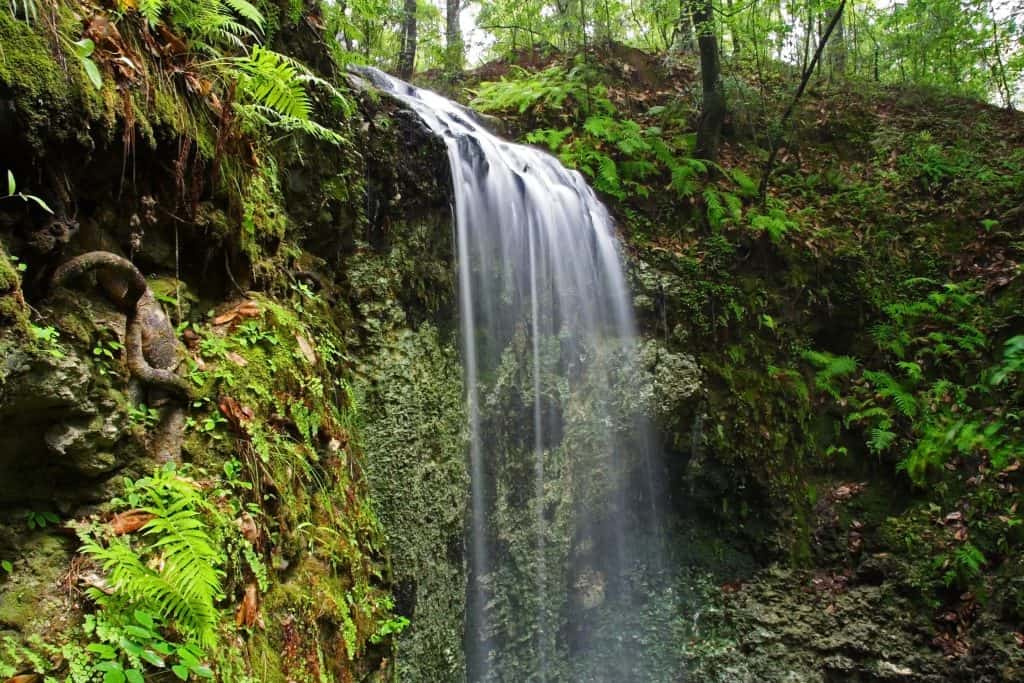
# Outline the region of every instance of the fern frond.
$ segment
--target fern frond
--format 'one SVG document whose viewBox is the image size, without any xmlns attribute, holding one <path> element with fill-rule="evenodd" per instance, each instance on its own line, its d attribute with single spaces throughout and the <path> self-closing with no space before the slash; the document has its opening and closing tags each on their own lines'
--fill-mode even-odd
<svg viewBox="0 0 1024 683">
<path fill-rule="evenodd" d="M 896 436 L 894 432 L 878 427 L 871 429 L 867 444 L 870 450 L 875 453 L 880 453 L 886 450 L 894 443 Z"/>
<path fill-rule="evenodd" d="M 219 614 L 214 603 L 222 598 L 221 583 L 223 572 L 218 568 L 224 560 L 215 548 L 210 532 L 200 513 L 209 510 L 208 504 L 191 481 L 178 476 L 173 469 L 165 469 L 130 485 L 130 493 L 149 503 L 140 508 L 155 516 L 142 528 L 141 539 L 137 538 L 135 548 L 126 537 L 113 537 L 105 546 L 89 536 L 83 539 L 82 551 L 99 562 L 108 575 L 110 584 L 116 592 L 142 607 L 158 613 L 182 633 L 205 647 L 214 644 Z"/>
<path fill-rule="evenodd" d="M 159 573 L 147 566 L 136 552 L 122 539 L 114 538 L 106 548 L 94 542 L 86 542 L 82 548 L 84 552 L 98 561 L 107 573 L 112 587 L 132 600 L 153 609 L 165 619 L 174 623 L 183 632 L 192 636 L 204 647 L 212 645 L 215 641 L 217 616 L 212 597 L 194 591 L 190 593 L 182 590 L 166 573 Z"/>
<path fill-rule="evenodd" d="M 167 0 L 139 0 L 138 7 L 138 11 L 147 21 L 152 26 L 157 25 L 160 21 L 161 16 L 167 5 Z"/>
<path fill-rule="evenodd" d="M 672 189 L 681 197 L 689 197 L 696 193 L 696 185 L 692 180 L 695 175 L 694 169 L 688 165 L 680 164 L 671 167 L 671 180 L 669 186 Z"/>
<path fill-rule="evenodd" d="M 236 14 L 256 26 L 262 34 L 265 29 L 265 19 L 263 13 L 247 0 L 223 0 L 221 1 Z"/>
<path fill-rule="evenodd" d="M 255 46 L 247 57 L 237 58 L 234 62 L 242 75 L 239 81 L 239 86 L 244 95 L 261 105 L 267 107 L 284 116 L 305 120 L 309 119 L 311 104 L 295 66 L 274 51 Z"/>
<path fill-rule="evenodd" d="M 918 409 L 918 401 L 911 391 L 888 373 L 883 371 L 864 371 L 864 377 L 874 384 L 882 397 L 891 399 L 896 406 L 906 417 L 911 418 L 916 416 Z"/>
<path fill-rule="evenodd" d="M 249 105 L 235 104 L 235 110 L 246 124 L 255 127 L 263 127 L 287 134 L 297 132 L 307 134 L 316 139 L 337 145 L 343 144 L 344 139 L 340 134 L 314 121 L 301 119 L 284 115 L 272 108 L 260 105 Z"/>
</svg>

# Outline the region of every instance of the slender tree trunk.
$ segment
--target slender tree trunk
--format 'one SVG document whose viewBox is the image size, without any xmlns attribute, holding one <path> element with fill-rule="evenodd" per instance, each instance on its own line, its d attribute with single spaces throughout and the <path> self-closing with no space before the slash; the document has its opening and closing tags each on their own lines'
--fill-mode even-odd
<svg viewBox="0 0 1024 683">
<path fill-rule="evenodd" d="M 417 38 L 417 21 L 416 14 L 417 4 L 416 0 L 404 0 L 402 27 L 402 40 L 397 71 L 400 78 L 409 79 L 414 72 Z"/>
<path fill-rule="evenodd" d="M 459 17 L 462 7 L 461 0 L 446 0 L 446 38 L 445 67 L 448 74 L 454 75 L 462 72 L 464 61 L 464 46 Z"/>
<path fill-rule="evenodd" d="M 813 75 L 816 66 L 820 61 L 827 43 L 836 26 L 842 19 L 843 11 L 846 5 L 846 0 L 841 0 L 838 8 L 831 21 L 823 33 L 811 62 L 804 71 L 799 87 L 780 119 L 779 129 L 783 131 Z M 759 196 L 762 206 L 766 205 L 767 197 L 767 192 L 774 167 L 781 145 L 773 145 L 763 171 L 759 189 Z"/>
<path fill-rule="evenodd" d="M 719 48 L 715 30 L 713 0 L 692 0 L 692 15 L 697 32 L 701 66 L 702 94 L 702 106 L 697 135 L 697 157 L 716 161 L 721 138 L 721 131 L 726 112 L 726 104 L 721 80 Z"/>
<path fill-rule="evenodd" d="M 813 28 L 813 11 L 809 0 L 807 3 L 806 27 L 804 33 L 804 38 L 803 53 L 801 65 L 801 72 L 806 71 L 810 58 L 810 51 L 811 35 Z"/>
<path fill-rule="evenodd" d="M 726 23 L 729 31 L 733 57 L 741 55 L 742 47 L 740 33 L 737 29 L 736 24 L 736 12 L 734 8 L 734 0 L 727 0 L 727 16 Z"/>
<path fill-rule="evenodd" d="M 989 17 L 992 23 L 993 43 L 993 49 L 995 56 L 996 65 L 995 74 L 998 79 L 999 88 L 1003 97 L 1006 108 L 1012 111 L 1013 107 L 1013 98 L 1011 90 L 1007 81 L 1005 65 L 1002 56 L 1001 38 L 998 29 L 998 21 L 991 0 L 989 0 L 988 5 Z"/>
<path fill-rule="evenodd" d="M 847 56 L 847 49 L 845 27 L 845 21 L 840 17 L 834 24 L 835 28 L 828 43 L 827 54 L 830 76 L 835 77 L 844 75 L 846 70 Z M 837 14 L 841 12 L 841 8 L 837 7 L 829 10 L 826 14 L 826 25 L 831 25 Z"/>
<path fill-rule="evenodd" d="M 679 13 L 672 39 L 671 52 L 677 54 L 685 52 L 693 52 L 695 47 L 695 38 L 694 23 L 690 6 L 693 0 L 681 0 L 680 4 Z"/>
</svg>

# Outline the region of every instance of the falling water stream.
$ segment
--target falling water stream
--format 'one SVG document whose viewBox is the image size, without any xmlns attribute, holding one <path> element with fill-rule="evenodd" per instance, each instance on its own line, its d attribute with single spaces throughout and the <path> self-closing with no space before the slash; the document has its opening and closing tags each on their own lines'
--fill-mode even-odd
<svg viewBox="0 0 1024 683">
<path fill-rule="evenodd" d="M 632 578 L 637 569 L 657 561 L 658 549 L 640 543 L 639 525 L 657 525 L 646 423 L 630 410 L 628 380 L 636 355 L 636 328 L 618 244 L 608 212 L 580 174 L 538 149 L 505 141 L 483 128 L 471 111 L 432 92 L 421 90 L 371 68 L 359 72 L 411 108 L 446 143 L 454 188 L 461 340 L 469 421 L 469 457 L 472 488 L 467 534 L 470 551 L 465 645 L 468 678 L 472 681 L 639 680 L 643 648 L 629 637 L 642 601 Z"/>
</svg>

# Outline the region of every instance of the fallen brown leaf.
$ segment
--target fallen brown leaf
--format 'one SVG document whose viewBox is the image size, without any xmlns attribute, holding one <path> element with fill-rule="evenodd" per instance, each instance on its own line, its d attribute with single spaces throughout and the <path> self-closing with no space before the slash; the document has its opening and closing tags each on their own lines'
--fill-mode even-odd
<svg viewBox="0 0 1024 683">
<path fill-rule="evenodd" d="M 254 582 L 250 582 L 246 586 L 243 600 L 236 613 L 236 626 L 240 627 L 245 626 L 251 628 L 257 623 L 258 617 L 258 587 Z"/>
<path fill-rule="evenodd" d="M 221 326 L 243 318 L 257 317 L 261 314 L 261 310 L 258 304 L 251 300 L 245 300 L 213 319 L 212 324 L 215 326 Z"/>
<path fill-rule="evenodd" d="M 235 399 L 229 396 L 222 396 L 218 402 L 218 407 L 220 411 L 228 421 L 230 427 L 233 431 L 241 433 L 244 432 L 243 425 L 254 418 L 254 412 L 249 408 L 241 404 Z"/>
<path fill-rule="evenodd" d="M 128 511 L 116 514 L 110 521 L 111 532 L 118 536 L 134 532 L 141 528 L 155 517 L 153 514 L 137 509 L 133 509 Z"/>
</svg>

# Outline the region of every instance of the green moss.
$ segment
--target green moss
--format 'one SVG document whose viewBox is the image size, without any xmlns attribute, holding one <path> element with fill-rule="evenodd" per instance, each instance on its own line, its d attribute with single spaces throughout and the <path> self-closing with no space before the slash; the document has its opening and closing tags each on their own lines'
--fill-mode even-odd
<svg viewBox="0 0 1024 683">
<path fill-rule="evenodd" d="M 432 325 L 424 325 L 416 331 L 400 331 L 374 360 L 361 387 L 366 403 L 363 413 L 368 470 L 372 491 L 389 539 L 398 610 L 412 621 L 410 627 L 398 640 L 398 670 L 401 680 L 456 680 L 463 677 L 462 637 L 466 574 L 461 549 L 469 480 L 465 460 L 465 424 L 460 367 L 452 344 L 443 342 Z"/>
<path fill-rule="evenodd" d="M 75 56 L 63 44 L 64 36 L 71 36 L 81 25 L 71 17 L 70 10 L 61 6 L 55 10 L 58 14 L 58 34 L 52 37 L 44 33 L 43 22 L 30 23 L 14 18 L 10 12 L 0 12 L 0 85 L 9 92 L 27 140 L 42 154 L 54 141 L 80 139 L 87 134 L 87 127 L 82 125 L 82 120 L 98 113 L 100 99 L 86 89 L 85 75 Z"/>
<path fill-rule="evenodd" d="M 51 626 L 52 617 L 55 612 L 65 609 L 63 597 L 59 590 L 60 579 L 66 570 L 69 552 L 64 541 L 60 536 L 50 533 L 33 533 L 24 538 L 17 549 L 17 556 L 3 558 L 13 563 L 13 572 L 0 571 L 0 628 L 14 629 L 23 639 L 47 634 Z"/>
<path fill-rule="evenodd" d="M 4 327 L 11 327 L 18 333 L 23 334 L 27 333 L 29 321 L 29 310 L 23 298 L 20 287 L 21 277 L 7 253 L 0 243 L 0 330 Z"/>
<path fill-rule="evenodd" d="M 364 674 L 390 652 L 387 638 L 379 646 L 371 641 L 392 614 L 382 528 L 369 504 L 356 418 L 358 408 L 343 365 L 345 346 L 327 302 L 312 291 L 297 287 L 289 297 L 255 296 L 238 318 L 215 327 L 197 326 L 202 367 L 191 372 L 201 397 L 219 396 L 217 403 L 207 398 L 196 402 L 185 447 L 194 460 L 215 472 L 227 468 L 252 484 L 251 490 L 239 489 L 236 494 L 255 506 L 273 542 L 273 562 L 281 571 L 273 574 L 263 603 L 265 613 L 276 615 L 264 641 L 253 646 L 283 654 L 280 670 L 292 672 L 297 680 L 320 680 L 321 675 L 346 680 L 346 676 Z M 278 680 L 265 665 L 266 659 L 252 670 L 262 680 Z"/>
</svg>

